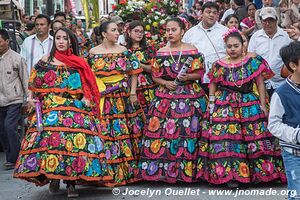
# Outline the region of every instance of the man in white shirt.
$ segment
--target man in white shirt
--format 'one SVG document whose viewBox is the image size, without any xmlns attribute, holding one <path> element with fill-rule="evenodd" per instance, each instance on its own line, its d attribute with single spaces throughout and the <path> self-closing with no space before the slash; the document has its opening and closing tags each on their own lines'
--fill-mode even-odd
<svg viewBox="0 0 300 200">
<path fill-rule="evenodd" d="M 207 75 L 208 72 L 211 68 L 213 63 L 218 60 L 225 56 L 226 54 L 225 44 L 223 40 L 223 34 L 227 32 L 227 28 L 217 22 L 218 18 L 218 12 L 219 6 L 214 2 L 208 2 L 203 5 L 202 10 L 203 16 L 202 20 L 199 24 L 188 30 L 185 34 L 183 38 L 183 42 L 189 43 L 194 45 L 198 50 L 200 52 L 204 54 L 205 60 L 206 74 L 204 75 L 203 82 L 204 84 L 208 84 L 210 81 Z"/>
<path fill-rule="evenodd" d="M 258 9 L 255 13 L 256 29 L 260 30 L 261 28 L 262 30 L 262 23 L 260 17 L 260 13 L 262 9 Z M 273 0 L 264 0 L 262 1 L 263 5 L 263 8 L 268 7 L 272 7 L 273 5 Z M 276 11 L 277 21 L 278 26 L 281 22 L 280 21 L 280 12 L 279 8 L 275 8 Z"/>
<path fill-rule="evenodd" d="M 283 62 L 279 54 L 280 49 L 284 46 L 288 45 L 291 41 L 287 33 L 277 26 L 277 19 L 276 10 L 271 7 L 263 7 L 260 13 L 260 16 L 262 20 L 262 24 L 263 28 L 255 33 L 253 35 L 250 40 L 248 48 L 248 52 L 253 52 L 263 57 L 267 61 L 275 75 L 275 76 L 266 82 L 266 87 L 268 91 L 270 97 L 275 89 L 279 87 L 284 81 L 284 78 L 281 77 L 281 70 L 283 66 Z"/>
<path fill-rule="evenodd" d="M 50 22 L 50 18 L 45 15 L 41 14 L 37 16 L 35 20 L 36 34 L 33 35 L 26 38 L 23 43 L 21 47 L 21 51 L 20 53 L 23 58 L 25 58 L 27 65 L 28 74 L 30 74 L 32 67 L 45 55 L 49 54 L 51 50 L 53 41 L 53 37 L 49 35 Z"/>
</svg>

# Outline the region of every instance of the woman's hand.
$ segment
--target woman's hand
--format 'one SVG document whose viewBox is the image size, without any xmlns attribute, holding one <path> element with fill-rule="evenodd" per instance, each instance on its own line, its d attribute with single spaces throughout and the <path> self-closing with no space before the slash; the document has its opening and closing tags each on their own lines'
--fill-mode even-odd
<svg viewBox="0 0 300 200">
<path fill-rule="evenodd" d="M 130 94 L 130 101 L 133 108 L 135 104 L 137 104 L 138 101 L 137 96 L 136 94 Z"/>
<path fill-rule="evenodd" d="M 260 105 L 260 107 L 266 116 L 268 117 L 268 111 L 265 105 Z"/>
<path fill-rule="evenodd" d="M 189 74 L 183 73 L 178 76 L 179 81 L 184 82 L 188 81 L 189 79 Z"/>
<path fill-rule="evenodd" d="M 27 102 L 29 106 L 29 107 L 34 108 L 35 108 L 35 106 L 38 101 L 35 99 L 29 98 L 28 97 Z"/>
<path fill-rule="evenodd" d="M 165 83 L 165 87 L 166 87 L 170 90 L 175 90 L 177 86 L 178 85 L 173 82 L 175 81 L 166 81 Z"/>
</svg>

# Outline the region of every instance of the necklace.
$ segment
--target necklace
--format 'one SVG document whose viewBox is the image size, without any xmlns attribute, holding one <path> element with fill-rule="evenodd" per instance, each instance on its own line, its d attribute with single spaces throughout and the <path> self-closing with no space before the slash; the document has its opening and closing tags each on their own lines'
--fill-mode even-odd
<svg viewBox="0 0 300 200">
<path fill-rule="evenodd" d="M 244 73 L 243 60 L 243 56 L 241 59 L 241 68 L 242 80 L 240 85 L 237 84 L 237 81 L 239 80 L 234 80 L 233 76 L 233 72 L 234 64 L 231 64 L 231 63 L 229 55 L 227 58 L 228 62 L 228 67 L 230 72 L 229 76 L 231 76 L 231 80 L 232 79 L 235 86 L 239 88 L 241 88 L 244 82 Z M 230 65 L 232 66 L 229 66 Z M 230 77 L 229 78 L 230 80 Z"/>
<path fill-rule="evenodd" d="M 175 64 L 175 69 L 176 71 L 180 69 L 179 68 L 178 66 L 182 55 L 182 49 L 183 45 L 181 44 L 179 57 L 177 61 L 177 63 L 173 56 L 171 50 L 170 45 L 169 48 L 169 52 L 172 60 Z"/>
</svg>

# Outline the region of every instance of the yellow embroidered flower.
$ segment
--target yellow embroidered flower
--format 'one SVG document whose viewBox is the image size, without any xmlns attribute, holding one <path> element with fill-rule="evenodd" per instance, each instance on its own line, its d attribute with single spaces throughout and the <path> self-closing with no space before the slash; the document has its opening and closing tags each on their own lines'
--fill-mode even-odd
<svg viewBox="0 0 300 200">
<path fill-rule="evenodd" d="M 198 84 L 197 83 L 193 83 L 192 86 L 194 90 L 196 93 L 200 91 L 200 88 Z"/>
<path fill-rule="evenodd" d="M 102 68 L 105 66 L 105 62 L 103 58 L 99 58 L 96 62 L 95 65 L 98 70 L 104 69 Z"/>
<path fill-rule="evenodd" d="M 47 108 L 48 107 L 51 105 L 52 101 L 50 99 L 46 99 L 48 100 L 45 100 L 44 104 Z"/>
<path fill-rule="evenodd" d="M 236 133 L 237 131 L 236 126 L 232 124 L 231 123 L 228 127 L 228 131 L 232 134 Z"/>
<path fill-rule="evenodd" d="M 121 98 L 118 98 L 117 103 L 116 103 L 118 111 L 123 112 L 124 112 L 124 105 Z"/>
<path fill-rule="evenodd" d="M 59 96 L 53 96 L 53 100 L 56 104 L 61 105 L 65 103 L 66 100 L 67 99 Z"/>
<path fill-rule="evenodd" d="M 71 140 L 67 140 L 65 146 L 66 150 L 68 151 L 72 151 L 73 149 L 73 144 Z"/>
<path fill-rule="evenodd" d="M 137 50 L 136 55 L 139 61 L 143 60 L 144 59 L 144 55 L 139 51 L 138 52 Z"/>
<path fill-rule="evenodd" d="M 58 165 L 59 164 L 58 159 L 57 157 L 53 155 L 49 155 L 47 158 L 46 163 L 46 169 L 50 172 L 54 172 L 56 169 Z"/>
<path fill-rule="evenodd" d="M 124 153 L 126 157 L 130 157 L 132 154 L 132 153 L 129 147 L 127 146 L 125 146 L 123 152 L 124 150 Z"/>
<path fill-rule="evenodd" d="M 158 139 L 154 141 L 153 142 L 150 147 L 151 151 L 156 154 L 157 153 L 159 152 L 161 145 L 161 141 Z"/>
<path fill-rule="evenodd" d="M 243 162 L 241 162 L 239 166 L 239 171 L 241 176 L 244 177 L 249 177 L 249 168 L 247 164 Z"/>
<path fill-rule="evenodd" d="M 33 83 L 34 79 L 35 79 L 37 74 L 36 72 L 37 71 L 33 69 L 31 72 L 29 82 Z"/>
<path fill-rule="evenodd" d="M 193 71 L 196 70 L 200 69 L 201 64 L 199 59 L 195 59 L 192 63 L 192 69 Z"/>
<path fill-rule="evenodd" d="M 83 134 L 80 133 L 78 134 L 74 137 L 74 146 L 79 149 L 83 149 L 85 147 L 86 141 L 86 140 Z"/>
<path fill-rule="evenodd" d="M 192 175 L 192 171 L 193 165 L 191 161 L 187 163 L 185 167 L 185 173 L 189 176 L 191 177 Z"/>
</svg>

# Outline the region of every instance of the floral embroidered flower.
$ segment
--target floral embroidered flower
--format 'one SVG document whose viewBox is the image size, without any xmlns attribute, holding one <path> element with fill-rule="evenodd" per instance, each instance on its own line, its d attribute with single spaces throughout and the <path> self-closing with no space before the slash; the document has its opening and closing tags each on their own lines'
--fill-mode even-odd
<svg viewBox="0 0 300 200">
<path fill-rule="evenodd" d="M 218 177 L 223 177 L 225 173 L 225 167 L 223 165 L 217 164 L 215 168 L 216 173 Z"/>
<path fill-rule="evenodd" d="M 198 132 L 200 128 L 200 123 L 198 117 L 194 116 L 193 115 L 191 123 L 191 127 L 190 128 L 192 132 Z"/>
<path fill-rule="evenodd" d="M 233 134 L 237 132 L 236 126 L 234 124 L 230 124 L 228 127 L 228 129 L 229 133 Z"/>
<path fill-rule="evenodd" d="M 71 74 L 68 79 L 69 85 L 72 89 L 77 89 L 81 87 L 81 81 L 79 73 L 73 73 L 75 74 Z"/>
<path fill-rule="evenodd" d="M 178 169 L 176 169 L 176 163 L 174 162 L 172 162 L 168 164 L 168 166 L 167 175 L 173 178 L 175 178 L 176 177 L 178 173 Z"/>
<path fill-rule="evenodd" d="M 155 174 L 157 172 L 158 168 L 157 162 L 152 161 L 152 162 L 149 163 L 147 170 L 148 174 L 151 176 Z"/>
<path fill-rule="evenodd" d="M 123 59 L 125 58 L 120 58 L 122 57 L 118 58 L 117 63 L 120 68 L 125 71 L 126 69 L 126 64 L 127 64 L 125 60 Z"/>
<path fill-rule="evenodd" d="M 239 166 L 239 171 L 241 176 L 244 177 L 249 177 L 249 168 L 247 164 L 243 162 L 241 162 Z"/>
<path fill-rule="evenodd" d="M 44 147 L 48 146 L 48 138 L 43 138 L 40 143 L 41 148 L 42 147 Z"/>
<path fill-rule="evenodd" d="M 274 170 L 274 164 L 268 160 L 264 160 L 262 163 L 262 165 L 261 165 L 264 172 L 268 175 L 269 175 L 273 174 Z"/>
<path fill-rule="evenodd" d="M 66 174 L 69 176 L 71 176 L 73 171 L 71 167 L 72 166 L 67 166 L 65 170 Z"/>
<path fill-rule="evenodd" d="M 146 170 L 148 166 L 147 162 L 143 162 L 142 165 L 142 169 L 145 170 Z"/>
<path fill-rule="evenodd" d="M 65 146 L 66 150 L 68 151 L 72 151 L 73 149 L 73 144 L 71 140 L 67 140 Z"/>
<path fill-rule="evenodd" d="M 103 69 L 106 63 L 104 59 L 103 58 L 99 58 L 95 63 L 95 68 L 96 66 L 97 70 L 99 70 Z"/>
<path fill-rule="evenodd" d="M 132 153 L 129 147 L 127 146 L 125 146 L 123 150 L 124 153 L 126 157 L 128 157 L 132 156 Z"/>
<path fill-rule="evenodd" d="M 32 154 L 26 158 L 24 165 L 28 170 L 33 171 L 36 169 L 37 163 L 36 154 Z"/>
<path fill-rule="evenodd" d="M 49 140 L 49 145 L 51 145 L 53 147 L 58 147 L 60 145 L 61 141 L 60 134 L 58 132 L 54 132 L 50 135 Z"/>
<path fill-rule="evenodd" d="M 140 51 L 136 51 L 135 53 L 139 61 L 142 61 L 144 58 L 144 56 L 142 52 Z"/>
<path fill-rule="evenodd" d="M 80 109 L 83 107 L 83 102 L 78 100 L 75 100 L 74 103 L 75 106 Z"/>
<path fill-rule="evenodd" d="M 75 113 L 74 115 L 74 119 L 75 123 L 79 124 L 80 126 L 84 126 L 84 119 L 81 115 L 80 113 Z"/>
<path fill-rule="evenodd" d="M 135 60 L 131 62 L 133 70 L 134 69 L 138 69 L 140 64 L 137 60 Z"/>
<path fill-rule="evenodd" d="M 58 121 L 58 111 L 51 111 L 46 119 L 46 123 L 50 125 L 55 125 Z"/>
<path fill-rule="evenodd" d="M 94 136 L 94 140 L 96 147 L 96 148 L 98 152 L 102 151 L 103 147 L 103 143 L 102 142 L 98 136 Z"/>
<path fill-rule="evenodd" d="M 249 152 L 254 153 L 257 149 L 256 145 L 254 144 L 256 143 L 249 143 L 248 146 Z"/>
<path fill-rule="evenodd" d="M 188 162 L 187 163 L 185 166 L 184 170 L 186 175 L 190 177 L 192 176 L 193 166 L 192 162 L 190 161 Z"/>
<path fill-rule="evenodd" d="M 110 159 L 111 157 L 111 151 L 107 149 L 105 153 L 106 159 Z"/>
<path fill-rule="evenodd" d="M 148 128 L 149 131 L 154 132 L 158 130 L 160 126 L 160 123 L 158 118 L 154 116 L 155 117 L 150 118 Z"/>
<path fill-rule="evenodd" d="M 118 98 L 117 103 L 116 101 L 117 108 L 119 112 L 124 112 L 125 108 L 124 104 L 121 98 Z"/>
<path fill-rule="evenodd" d="M 175 102 L 171 102 L 171 109 L 175 109 L 176 107 L 176 106 Z"/>
<path fill-rule="evenodd" d="M 54 172 L 59 164 L 58 159 L 55 155 L 49 155 L 46 160 L 46 170 L 50 172 Z"/>
<path fill-rule="evenodd" d="M 63 120 L 63 125 L 67 127 L 71 127 L 73 123 L 73 122 L 72 118 L 67 118 Z"/>
<path fill-rule="evenodd" d="M 102 168 L 100 164 L 99 159 L 94 159 L 92 163 L 92 166 L 93 170 L 97 172 L 97 174 L 102 174 Z"/>
<path fill-rule="evenodd" d="M 83 157 L 79 157 L 75 159 L 72 164 L 72 168 L 76 171 L 74 172 L 81 173 L 83 171 L 86 163 L 85 159 L 81 158 Z"/>
<path fill-rule="evenodd" d="M 143 74 L 139 74 L 138 77 L 138 82 L 140 86 L 146 86 L 147 85 L 147 81 L 144 75 Z"/>
<path fill-rule="evenodd" d="M 115 132 L 120 133 L 121 129 L 120 130 L 120 125 L 118 120 L 115 120 L 113 124 L 113 130 L 114 128 Z"/>
<path fill-rule="evenodd" d="M 190 121 L 188 119 L 184 119 L 183 122 L 183 126 L 187 128 L 188 127 L 190 126 Z"/>
<path fill-rule="evenodd" d="M 170 65 L 169 61 L 167 60 L 166 59 L 163 63 L 164 66 L 169 67 Z"/>
<path fill-rule="evenodd" d="M 178 147 L 179 140 L 172 140 L 170 144 L 170 153 L 174 155 L 178 152 L 179 146 Z"/>
<path fill-rule="evenodd" d="M 117 141 L 116 143 L 115 141 L 114 145 L 113 143 L 111 147 L 113 155 L 120 155 L 120 147 Z"/>
<path fill-rule="evenodd" d="M 85 136 L 81 133 L 77 134 L 74 138 L 74 146 L 79 149 L 84 149 L 85 145 L 86 145 L 86 141 Z"/>
<path fill-rule="evenodd" d="M 43 84 L 43 79 L 39 77 L 36 77 L 34 80 L 34 85 L 38 88 L 40 88 Z"/>
<path fill-rule="evenodd" d="M 154 154 L 158 153 L 161 147 L 161 142 L 158 138 L 157 140 L 154 140 L 151 145 L 150 148 L 150 149 Z"/>
<path fill-rule="evenodd" d="M 174 119 L 168 119 L 167 123 L 166 124 L 166 132 L 169 134 L 174 134 L 176 129 L 176 127 Z"/>
<path fill-rule="evenodd" d="M 53 70 L 49 70 L 49 71 L 45 73 L 44 78 L 44 82 L 51 87 L 52 86 L 54 86 L 57 75 L 56 74 Z"/>
<path fill-rule="evenodd" d="M 88 151 L 91 153 L 95 153 L 95 149 L 96 151 L 95 146 L 94 144 L 89 144 L 88 147 Z"/>
<path fill-rule="evenodd" d="M 66 100 L 67 99 L 59 96 L 53 96 L 53 101 L 57 104 L 59 105 L 63 105 L 65 102 Z"/>
<path fill-rule="evenodd" d="M 200 106 L 200 105 L 196 100 L 194 103 L 195 108 L 199 108 Z"/>
<path fill-rule="evenodd" d="M 184 100 L 180 100 L 177 106 L 176 111 L 176 112 L 180 113 L 184 113 L 188 112 L 189 108 L 185 102 Z"/>
<path fill-rule="evenodd" d="M 194 152 L 196 148 L 195 147 L 195 143 L 193 139 L 188 139 L 188 141 L 187 148 L 190 153 L 193 153 Z"/>
<path fill-rule="evenodd" d="M 215 144 L 214 147 L 215 152 L 218 153 L 221 151 L 222 151 L 222 145 L 220 144 Z"/>
<path fill-rule="evenodd" d="M 193 82 L 192 86 L 195 92 L 198 93 L 201 89 L 199 85 L 200 84 L 194 83 Z"/>
</svg>

